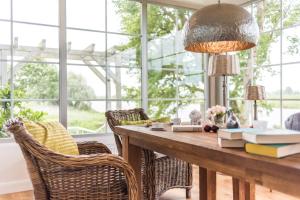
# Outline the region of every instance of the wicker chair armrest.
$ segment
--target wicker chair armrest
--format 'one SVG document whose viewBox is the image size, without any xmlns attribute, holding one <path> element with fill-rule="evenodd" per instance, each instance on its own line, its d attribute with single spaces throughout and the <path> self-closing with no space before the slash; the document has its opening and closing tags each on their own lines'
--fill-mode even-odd
<svg viewBox="0 0 300 200">
<path fill-rule="evenodd" d="M 124 174 L 126 181 L 127 187 L 128 197 L 129 200 L 138 200 L 137 195 L 137 183 L 135 175 L 133 170 L 131 166 L 121 157 L 112 154 L 107 154 L 103 153 L 103 154 L 82 155 L 76 156 L 68 156 L 59 154 L 55 154 L 50 156 L 48 161 L 55 163 L 56 167 L 58 165 L 60 169 L 60 174 L 66 174 L 71 173 L 73 177 L 69 177 L 71 182 L 81 182 L 84 174 L 85 179 L 90 179 L 90 182 L 100 183 L 102 182 L 104 177 L 103 173 L 109 173 L 108 177 L 116 177 L 116 183 L 117 187 L 121 187 L 120 184 L 122 184 L 117 177 L 120 176 L 120 173 Z M 68 175 L 64 175 L 64 184 L 68 184 Z M 80 175 L 79 176 L 73 175 L 76 170 Z M 95 174 L 96 170 L 99 172 Z M 96 175 L 100 173 L 100 176 Z"/>
<path fill-rule="evenodd" d="M 90 141 L 86 142 L 79 142 L 77 143 L 80 154 L 81 155 L 87 155 L 91 154 L 106 153 L 111 154 L 111 152 L 110 150 L 105 144 L 97 142 L 98 141 Z"/>
</svg>

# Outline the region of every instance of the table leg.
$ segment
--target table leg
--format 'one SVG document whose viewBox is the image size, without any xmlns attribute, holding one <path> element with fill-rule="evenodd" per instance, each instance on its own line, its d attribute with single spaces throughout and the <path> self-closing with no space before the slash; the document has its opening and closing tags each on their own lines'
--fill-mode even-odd
<svg viewBox="0 0 300 200">
<path fill-rule="evenodd" d="M 141 167 L 142 151 L 140 147 L 133 145 L 129 143 L 129 137 L 127 136 L 123 136 L 122 139 L 122 154 L 124 159 L 129 162 L 129 163 L 133 169 L 134 170 L 137 181 L 138 191 L 138 199 L 142 200 L 143 198 L 142 184 L 142 180 Z"/>
<path fill-rule="evenodd" d="M 199 167 L 199 194 L 200 200 L 216 200 L 216 172 L 205 168 Z"/>
<path fill-rule="evenodd" d="M 247 182 L 244 181 L 236 178 L 232 178 L 233 192 L 233 200 L 255 200 L 255 184 Z"/>
</svg>

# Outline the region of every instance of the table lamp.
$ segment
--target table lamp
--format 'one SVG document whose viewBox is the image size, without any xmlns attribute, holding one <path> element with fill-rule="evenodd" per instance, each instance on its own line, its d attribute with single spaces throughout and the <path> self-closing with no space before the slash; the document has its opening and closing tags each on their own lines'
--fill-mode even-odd
<svg viewBox="0 0 300 200">
<path fill-rule="evenodd" d="M 227 85 L 227 76 L 239 75 L 240 71 L 240 65 L 238 56 L 234 54 L 235 55 L 214 55 L 210 56 L 209 60 L 208 69 L 208 76 L 223 76 L 223 105 L 226 107 Z"/>
<path fill-rule="evenodd" d="M 264 100 L 265 98 L 265 88 L 264 86 L 256 85 L 255 86 L 251 85 L 253 86 L 248 86 L 246 90 L 246 100 L 254 100 L 254 120 L 255 120 L 259 119 L 257 117 L 257 102 L 255 101 L 260 100 Z"/>
</svg>

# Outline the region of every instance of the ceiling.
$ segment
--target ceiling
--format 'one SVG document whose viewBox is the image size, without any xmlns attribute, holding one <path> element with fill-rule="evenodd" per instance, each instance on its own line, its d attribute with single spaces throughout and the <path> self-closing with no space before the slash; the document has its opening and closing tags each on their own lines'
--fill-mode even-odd
<svg viewBox="0 0 300 200">
<path fill-rule="evenodd" d="M 198 9 L 205 6 L 212 4 L 214 4 L 218 2 L 218 0 L 148 0 L 148 2 L 163 4 L 171 5 L 176 6 L 190 8 L 194 9 Z M 250 0 L 221 0 L 221 3 L 228 3 L 240 5 L 249 1 Z"/>
</svg>

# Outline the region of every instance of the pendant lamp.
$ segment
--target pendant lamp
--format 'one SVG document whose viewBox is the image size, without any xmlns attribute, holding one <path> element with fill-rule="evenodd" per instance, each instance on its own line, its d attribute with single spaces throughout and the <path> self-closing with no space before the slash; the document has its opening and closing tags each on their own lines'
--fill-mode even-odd
<svg viewBox="0 0 300 200">
<path fill-rule="evenodd" d="M 221 3 L 219 3 L 202 8 L 194 13 L 189 20 L 185 23 L 184 44 L 185 50 L 194 52 L 205 53 L 217 53 L 237 51 L 248 49 L 256 46 L 258 40 L 259 30 L 255 19 L 248 11 L 241 7 L 236 5 Z"/>
</svg>

